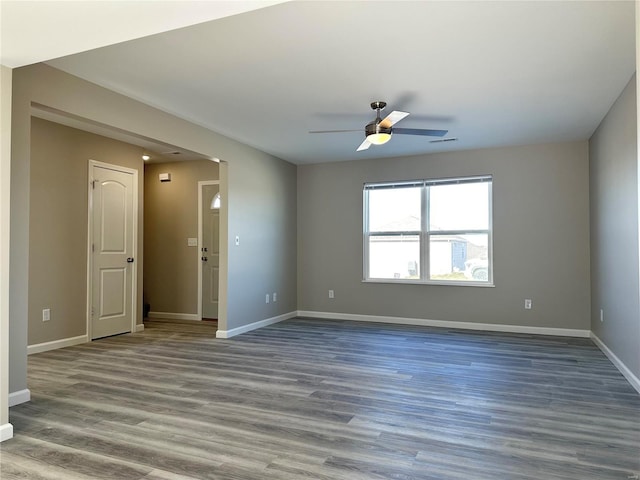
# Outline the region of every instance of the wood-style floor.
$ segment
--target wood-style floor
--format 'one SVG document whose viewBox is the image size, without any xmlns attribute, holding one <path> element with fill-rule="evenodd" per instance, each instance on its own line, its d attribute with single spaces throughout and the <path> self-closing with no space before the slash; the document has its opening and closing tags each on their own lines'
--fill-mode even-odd
<svg viewBox="0 0 640 480">
<path fill-rule="evenodd" d="M 407 479 L 620 480 L 637 479 L 640 472 L 640 397 L 590 340 L 304 319 L 293 319 L 228 340 L 215 339 L 215 326 L 206 323 L 150 321 L 143 332 L 29 356 L 29 385 L 33 401 L 9 409 L 16 436 L 1 445 L 1 478 L 78 480 L 115 479 L 175 480 L 198 479 L 243 480 L 301 479 L 344 480 Z"/>
</svg>

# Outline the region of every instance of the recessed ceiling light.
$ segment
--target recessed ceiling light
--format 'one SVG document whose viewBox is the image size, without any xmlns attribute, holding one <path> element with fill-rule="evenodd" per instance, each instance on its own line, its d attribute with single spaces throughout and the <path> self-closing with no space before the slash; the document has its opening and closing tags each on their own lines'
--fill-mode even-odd
<svg viewBox="0 0 640 480">
<path fill-rule="evenodd" d="M 142 154 L 142 159 L 145 161 L 149 160 L 151 157 L 149 155 L 145 154 L 143 156 Z"/>
</svg>

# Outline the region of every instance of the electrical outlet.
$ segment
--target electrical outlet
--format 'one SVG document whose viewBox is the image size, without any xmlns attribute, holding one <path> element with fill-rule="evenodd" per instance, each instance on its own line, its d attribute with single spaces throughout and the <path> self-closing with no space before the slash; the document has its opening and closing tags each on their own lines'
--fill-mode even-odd
<svg viewBox="0 0 640 480">
<path fill-rule="evenodd" d="M 334 297 L 334 290 L 329 290 L 328 293 L 328 297 L 331 299 L 335 298 Z"/>
<path fill-rule="evenodd" d="M 43 322 L 50 321 L 50 309 L 47 308 L 42 310 L 42 320 Z"/>
<path fill-rule="evenodd" d="M 532 309 L 532 300 L 530 299 L 525 299 L 524 304 L 524 308 L 527 309 Z"/>
<path fill-rule="evenodd" d="M 270 297 L 268 293 L 265 296 L 265 303 L 268 304 L 270 303 Z"/>
<path fill-rule="evenodd" d="M 277 302 L 277 293 L 274 292 L 272 295 L 272 301 L 273 303 Z"/>
<path fill-rule="evenodd" d="M 600 309 L 600 321 L 603 322 L 604 322 L 604 313 L 603 309 Z"/>
</svg>

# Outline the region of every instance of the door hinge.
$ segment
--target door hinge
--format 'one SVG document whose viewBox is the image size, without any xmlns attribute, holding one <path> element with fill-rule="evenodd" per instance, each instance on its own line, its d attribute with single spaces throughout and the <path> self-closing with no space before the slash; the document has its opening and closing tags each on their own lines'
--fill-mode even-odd
<svg viewBox="0 0 640 480">
<path fill-rule="evenodd" d="M 91 182 L 92 188 L 93 189 L 95 189 L 96 180 L 92 180 Z"/>
<path fill-rule="evenodd" d="M 96 252 L 95 251 L 95 244 L 92 244 L 91 249 L 92 253 Z"/>
</svg>

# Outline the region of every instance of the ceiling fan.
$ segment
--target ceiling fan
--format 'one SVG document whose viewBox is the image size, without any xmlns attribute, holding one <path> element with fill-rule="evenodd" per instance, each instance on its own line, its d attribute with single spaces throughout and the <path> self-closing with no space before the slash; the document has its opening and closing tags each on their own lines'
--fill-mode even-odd
<svg viewBox="0 0 640 480">
<path fill-rule="evenodd" d="M 387 106 L 386 102 L 381 101 L 371 102 L 371 108 L 376 111 L 376 119 L 365 126 L 365 139 L 357 149 L 357 151 L 367 150 L 371 145 L 381 145 L 386 143 L 390 140 L 393 133 L 398 134 L 429 136 L 442 137 L 447 134 L 448 130 L 419 129 L 411 128 L 404 128 L 392 127 L 398 122 L 408 116 L 409 112 L 393 111 L 382 120 L 379 113 Z M 311 131 L 308 133 L 336 133 L 360 131 L 362 130 L 326 130 L 322 131 Z"/>
</svg>

